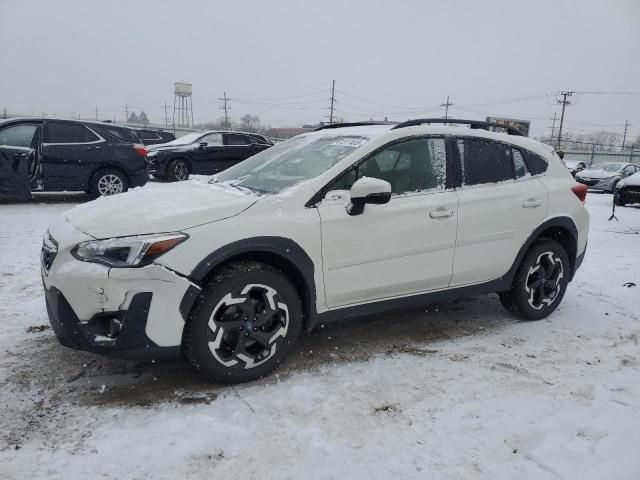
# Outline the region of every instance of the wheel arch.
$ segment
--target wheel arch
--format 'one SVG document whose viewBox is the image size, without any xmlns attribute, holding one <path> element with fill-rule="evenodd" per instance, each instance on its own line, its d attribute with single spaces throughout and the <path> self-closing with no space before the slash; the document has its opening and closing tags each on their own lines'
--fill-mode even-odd
<svg viewBox="0 0 640 480">
<path fill-rule="evenodd" d="M 250 260 L 264 263 L 282 271 L 291 281 L 300 296 L 304 315 L 303 322 L 308 327 L 312 325 L 311 321 L 316 315 L 316 293 L 313 262 L 306 252 L 293 240 L 282 237 L 256 237 L 231 243 L 209 254 L 194 268 L 189 276 L 197 285 L 204 285 L 222 267 L 230 263 L 245 260 Z M 186 293 L 180 307 L 183 318 L 187 319 L 199 292 L 194 290 Z"/>
<path fill-rule="evenodd" d="M 565 249 L 569 257 L 571 270 L 570 280 L 572 280 L 575 273 L 578 255 L 578 230 L 574 221 L 570 217 L 562 216 L 558 216 L 547 220 L 536 228 L 531 234 L 520 250 L 513 265 L 507 274 L 503 278 L 508 286 L 510 286 L 520 265 L 530 248 L 539 240 L 548 239 L 556 241 Z"/>
</svg>

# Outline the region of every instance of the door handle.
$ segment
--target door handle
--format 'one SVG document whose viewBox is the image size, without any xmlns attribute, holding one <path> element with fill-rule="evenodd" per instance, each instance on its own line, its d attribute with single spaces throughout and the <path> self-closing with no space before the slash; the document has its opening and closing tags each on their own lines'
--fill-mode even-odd
<svg viewBox="0 0 640 480">
<path fill-rule="evenodd" d="M 523 208 L 536 208 L 542 205 L 542 201 L 538 199 L 531 198 L 526 200 L 525 200 L 522 205 Z"/>
<path fill-rule="evenodd" d="M 444 209 L 437 209 L 429 213 L 429 217 L 433 219 L 439 219 L 451 217 L 455 214 L 453 210 L 447 210 L 443 208 Z"/>
</svg>

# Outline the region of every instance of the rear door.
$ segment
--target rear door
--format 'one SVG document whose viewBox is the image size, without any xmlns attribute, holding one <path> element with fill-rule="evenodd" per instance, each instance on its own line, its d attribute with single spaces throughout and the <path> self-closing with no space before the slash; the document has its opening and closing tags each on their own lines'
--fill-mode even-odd
<svg viewBox="0 0 640 480">
<path fill-rule="evenodd" d="M 504 143 L 476 138 L 458 138 L 454 143 L 454 155 L 458 155 L 463 185 L 457 190 L 459 202 L 458 233 L 455 255 L 453 275 L 451 285 L 456 286 L 485 282 L 499 278 L 510 269 L 520 249 L 534 229 L 541 223 L 546 214 L 548 203 L 548 192 L 536 175 L 531 175 L 521 150 Z"/>
<path fill-rule="evenodd" d="M 11 124 L 0 128 L 0 195 L 5 195 L 27 201 L 30 197 L 30 180 L 36 175 L 39 141 L 41 122 L 28 122 L 30 123 Z"/>
<path fill-rule="evenodd" d="M 105 139 L 95 131 L 80 123 L 59 121 L 46 121 L 44 128 L 44 137 L 42 145 L 42 174 L 46 190 L 84 190 L 87 186 L 89 176 L 104 162 L 108 145 Z"/>
</svg>

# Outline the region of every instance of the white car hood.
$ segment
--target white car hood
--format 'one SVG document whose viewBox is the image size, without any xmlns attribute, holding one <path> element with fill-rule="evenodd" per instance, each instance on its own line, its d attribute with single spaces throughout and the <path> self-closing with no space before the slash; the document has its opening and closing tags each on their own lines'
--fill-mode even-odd
<svg viewBox="0 0 640 480">
<path fill-rule="evenodd" d="M 593 169 L 595 170 L 583 170 L 576 175 L 582 177 L 597 179 L 609 178 L 620 174 L 617 172 L 611 172 L 603 170 L 599 170 Z"/>
<path fill-rule="evenodd" d="M 133 235 L 179 231 L 195 226 L 220 220 L 238 215 L 259 200 L 260 196 L 242 192 L 229 187 L 191 182 L 180 182 L 168 185 L 154 185 L 155 188 L 144 187 L 135 189 L 123 194 L 100 198 L 74 208 L 64 214 L 66 219 L 79 230 L 96 238 L 106 238 Z"/>
</svg>

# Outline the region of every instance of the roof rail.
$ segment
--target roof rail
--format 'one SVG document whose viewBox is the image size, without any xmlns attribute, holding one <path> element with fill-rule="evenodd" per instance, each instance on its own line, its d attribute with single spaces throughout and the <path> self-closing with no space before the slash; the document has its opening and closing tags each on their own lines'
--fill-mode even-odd
<svg viewBox="0 0 640 480">
<path fill-rule="evenodd" d="M 337 123 L 327 124 L 317 128 L 312 131 L 318 131 L 328 129 L 332 129 L 346 127 L 364 126 L 373 125 L 391 125 L 395 123 L 393 122 L 369 121 L 365 121 L 361 122 L 353 122 Z"/>
<path fill-rule="evenodd" d="M 505 129 L 508 134 L 518 136 L 525 136 L 520 130 L 514 127 L 498 123 L 474 120 L 453 119 L 433 118 L 428 119 L 416 119 L 403 122 L 396 125 L 391 129 L 396 129 L 427 124 L 433 124 L 437 123 L 444 124 L 464 124 L 469 125 L 471 129 L 483 129 L 488 130 L 489 127 Z"/>
</svg>

